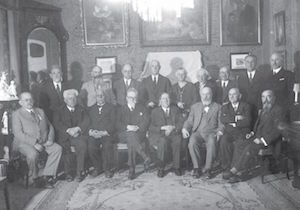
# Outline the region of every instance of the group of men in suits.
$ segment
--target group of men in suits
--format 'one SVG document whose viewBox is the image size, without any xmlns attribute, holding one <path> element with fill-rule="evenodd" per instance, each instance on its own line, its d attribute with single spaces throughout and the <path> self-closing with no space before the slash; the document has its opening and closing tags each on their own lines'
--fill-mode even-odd
<svg viewBox="0 0 300 210">
<path fill-rule="evenodd" d="M 237 181 L 245 163 L 250 160 L 249 155 L 256 155 L 258 149 L 273 144 L 279 136 L 276 125 L 287 115 L 292 98 L 293 74 L 282 67 L 283 59 L 279 54 L 273 53 L 270 60 L 273 71 L 265 72 L 256 68 L 258 59 L 253 55 L 246 56 L 245 61 L 247 71 L 242 73 L 236 81 L 230 79 L 228 67 L 222 67 L 219 72 L 219 79 L 216 83 L 211 79 L 207 70 L 201 68 L 197 73 L 198 82 L 194 84 L 186 81 L 187 72 L 184 68 L 180 68 L 176 71 L 177 83 L 172 86 L 170 80 L 160 74 L 161 65 L 158 61 L 154 60 L 150 63 L 151 75 L 144 79 L 142 83 L 132 78 L 133 69 L 130 64 L 125 64 L 122 69 L 122 78 L 114 82 L 111 89 L 105 86 L 101 75 L 102 69 L 97 66 L 93 67 L 91 73 L 92 79 L 83 84 L 80 92 L 66 87 L 62 80 L 61 70 L 57 67 L 52 68 L 50 74 L 52 81 L 45 85 L 40 92 L 40 109 L 27 106 L 24 101 L 32 101 L 30 94 L 26 93 L 21 94 L 20 101 L 22 108 L 15 112 L 13 119 L 15 139 L 19 151 L 27 156 L 28 163 L 35 177 L 36 171 L 31 155 L 35 145 L 40 143 L 48 154 L 48 160 L 51 170 L 47 175 L 53 176 L 57 169 L 57 161 L 62 153 L 67 180 L 73 180 L 71 173 L 73 155 L 77 161 L 75 180 L 80 181 L 84 178 L 85 158 L 89 157 L 95 169 L 91 175 L 96 176 L 104 170 L 106 177 L 112 177 L 112 156 L 113 144 L 117 141 L 127 143 L 128 150 L 129 179 L 133 179 L 135 175 L 136 155 L 141 155 L 146 170 L 149 166 L 151 160 L 144 146 L 147 137 L 149 137 L 150 147 L 156 149 L 157 155 L 158 177 L 163 177 L 165 173 L 165 168 L 169 146 L 172 150 L 174 171 L 177 176 L 182 174 L 180 163 L 181 158 L 182 142 L 186 143 L 191 157 L 194 170 L 193 175 L 197 178 L 204 174 L 210 179 L 217 156 L 224 171 L 223 177 L 233 182 Z M 32 125 L 37 131 L 33 134 L 30 128 L 26 128 L 28 119 L 34 122 L 29 113 L 32 108 L 37 111 L 39 117 L 36 125 Z M 57 149 L 53 153 L 49 152 L 49 148 L 53 146 Z M 202 147 L 206 148 L 206 154 L 204 158 Z M 54 133 L 58 145 L 53 143 Z M 46 121 L 41 129 L 41 121 Z M 28 144 L 25 137 L 30 138 Z M 26 113 L 25 119 L 20 119 Z M 205 164 L 201 170 L 203 160 Z M 250 139 L 245 140 L 246 136 Z"/>
</svg>

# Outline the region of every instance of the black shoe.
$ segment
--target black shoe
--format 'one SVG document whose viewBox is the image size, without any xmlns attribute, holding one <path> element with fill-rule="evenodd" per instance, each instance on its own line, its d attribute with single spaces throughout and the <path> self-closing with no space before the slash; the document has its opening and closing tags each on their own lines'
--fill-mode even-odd
<svg viewBox="0 0 300 210">
<path fill-rule="evenodd" d="M 144 162 L 144 171 L 148 171 L 150 166 L 151 160 L 149 156 L 147 159 L 146 157 L 146 160 Z"/>
<path fill-rule="evenodd" d="M 237 175 L 233 175 L 233 176 L 229 178 L 228 183 L 232 183 L 230 184 L 241 182 L 242 181 L 241 177 Z"/>
<path fill-rule="evenodd" d="M 157 176 L 160 178 L 164 177 L 164 169 L 158 169 Z"/>
<path fill-rule="evenodd" d="M 234 177 L 234 174 L 230 171 L 226 170 L 228 171 L 223 172 L 222 174 L 222 178 L 226 180 L 230 179 L 233 175 Z"/>
<path fill-rule="evenodd" d="M 133 180 L 135 177 L 135 170 L 134 169 L 130 169 L 129 171 L 128 178 L 129 180 Z"/>
<path fill-rule="evenodd" d="M 93 177 L 96 177 L 101 173 L 97 172 L 99 171 L 95 169 L 96 170 L 94 170 L 89 174 Z"/>
<path fill-rule="evenodd" d="M 204 177 L 207 179 L 212 179 L 213 177 L 213 172 L 212 174 L 211 170 L 207 170 L 204 174 Z"/>
<path fill-rule="evenodd" d="M 67 174 L 65 178 L 66 181 L 71 182 L 73 181 L 73 177 L 71 175 Z"/>
<path fill-rule="evenodd" d="M 198 168 L 194 168 L 192 174 L 193 177 L 197 178 L 197 179 L 201 177 L 201 173 L 199 169 Z"/>
<path fill-rule="evenodd" d="M 85 176 L 83 175 L 77 175 L 74 179 L 76 182 L 80 182 L 84 180 Z"/>
<path fill-rule="evenodd" d="M 182 174 L 181 169 L 177 168 L 179 169 L 174 169 L 174 172 L 176 176 L 181 176 Z"/>
<path fill-rule="evenodd" d="M 105 177 L 108 178 L 112 178 L 114 174 L 114 172 L 110 170 L 106 170 L 108 171 L 105 171 Z"/>
<path fill-rule="evenodd" d="M 54 187 L 54 185 L 48 182 L 46 182 L 44 186 L 44 188 L 49 189 L 53 189 Z"/>
</svg>

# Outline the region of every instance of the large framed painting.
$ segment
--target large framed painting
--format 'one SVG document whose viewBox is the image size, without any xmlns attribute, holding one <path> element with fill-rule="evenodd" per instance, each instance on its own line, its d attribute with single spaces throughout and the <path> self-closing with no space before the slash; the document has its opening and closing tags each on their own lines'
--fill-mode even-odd
<svg viewBox="0 0 300 210">
<path fill-rule="evenodd" d="M 128 46 L 129 33 L 128 30 L 128 9 L 127 5 L 125 1 L 96 0 L 82 0 L 82 6 L 84 29 L 84 36 L 86 45 L 95 45 L 109 47 L 121 47 Z"/>
<path fill-rule="evenodd" d="M 161 16 L 161 21 L 147 21 L 140 19 L 140 37 L 142 46 L 153 46 L 186 45 L 194 45 L 209 44 L 209 4 L 208 0 L 194 0 L 194 8 L 189 8 L 181 7 L 181 16 L 179 17 L 176 16 L 176 12 L 167 11 L 163 10 Z"/>
<path fill-rule="evenodd" d="M 286 40 L 285 29 L 285 13 L 286 12 L 282 11 L 277 13 L 274 15 L 274 22 L 275 40 L 275 45 L 278 46 L 285 45 Z"/>
<path fill-rule="evenodd" d="M 261 44 L 261 0 L 221 0 L 221 7 L 220 33 L 220 45 L 254 45 Z"/>
</svg>

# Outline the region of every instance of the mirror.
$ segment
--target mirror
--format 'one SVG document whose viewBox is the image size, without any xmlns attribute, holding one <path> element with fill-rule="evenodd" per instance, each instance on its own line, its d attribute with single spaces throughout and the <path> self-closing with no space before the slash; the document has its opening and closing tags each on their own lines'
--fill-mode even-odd
<svg viewBox="0 0 300 210">
<path fill-rule="evenodd" d="M 35 28 L 29 35 L 27 41 L 27 56 L 28 68 L 28 72 L 34 72 L 38 73 L 40 71 L 46 71 L 52 67 L 50 66 L 56 65 L 61 66 L 61 60 L 60 43 L 59 41 L 53 32 L 46 28 Z"/>
</svg>

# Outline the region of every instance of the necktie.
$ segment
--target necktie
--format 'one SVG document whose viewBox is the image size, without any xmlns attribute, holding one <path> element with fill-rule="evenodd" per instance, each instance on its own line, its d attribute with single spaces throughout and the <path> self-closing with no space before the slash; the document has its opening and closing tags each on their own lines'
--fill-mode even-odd
<svg viewBox="0 0 300 210">
<path fill-rule="evenodd" d="M 250 83 L 252 83 L 253 77 L 252 71 L 250 74 L 249 72 L 249 79 Z"/>
<path fill-rule="evenodd" d="M 168 118 L 169 116 L 169 109 L 167 109 L 169 108 L 165 109 L 165 113 Z"/>
<path fill-rule="evenodd" d="M 127 78 L 126 83 L 126 87 L 128 90 L 130 83 L 129 85 L 129 80 Z"/>
<path fill-rule="evenodd" d="M 61 96 L 61 93 L 60 88 L 58 84 L 56 84 L 56 90 L 59 96 L 60 94 Z"/>
<path fill-rule="evenodd" d="M 156 76 L 153 78 L 153 82 L 156 87 L 157 81 Z"/>
<path fill-rule="evenodd" d="M 223 89 L 227 86 L 225 86 L 225 81 L 222 81 L 222 87 Z"/>
<path fill-rule="evenodd" d="M 103 106 L 98 106 L 99 114 L 103 113 L 102 112 L 102 110 Z"/>
</svg>

